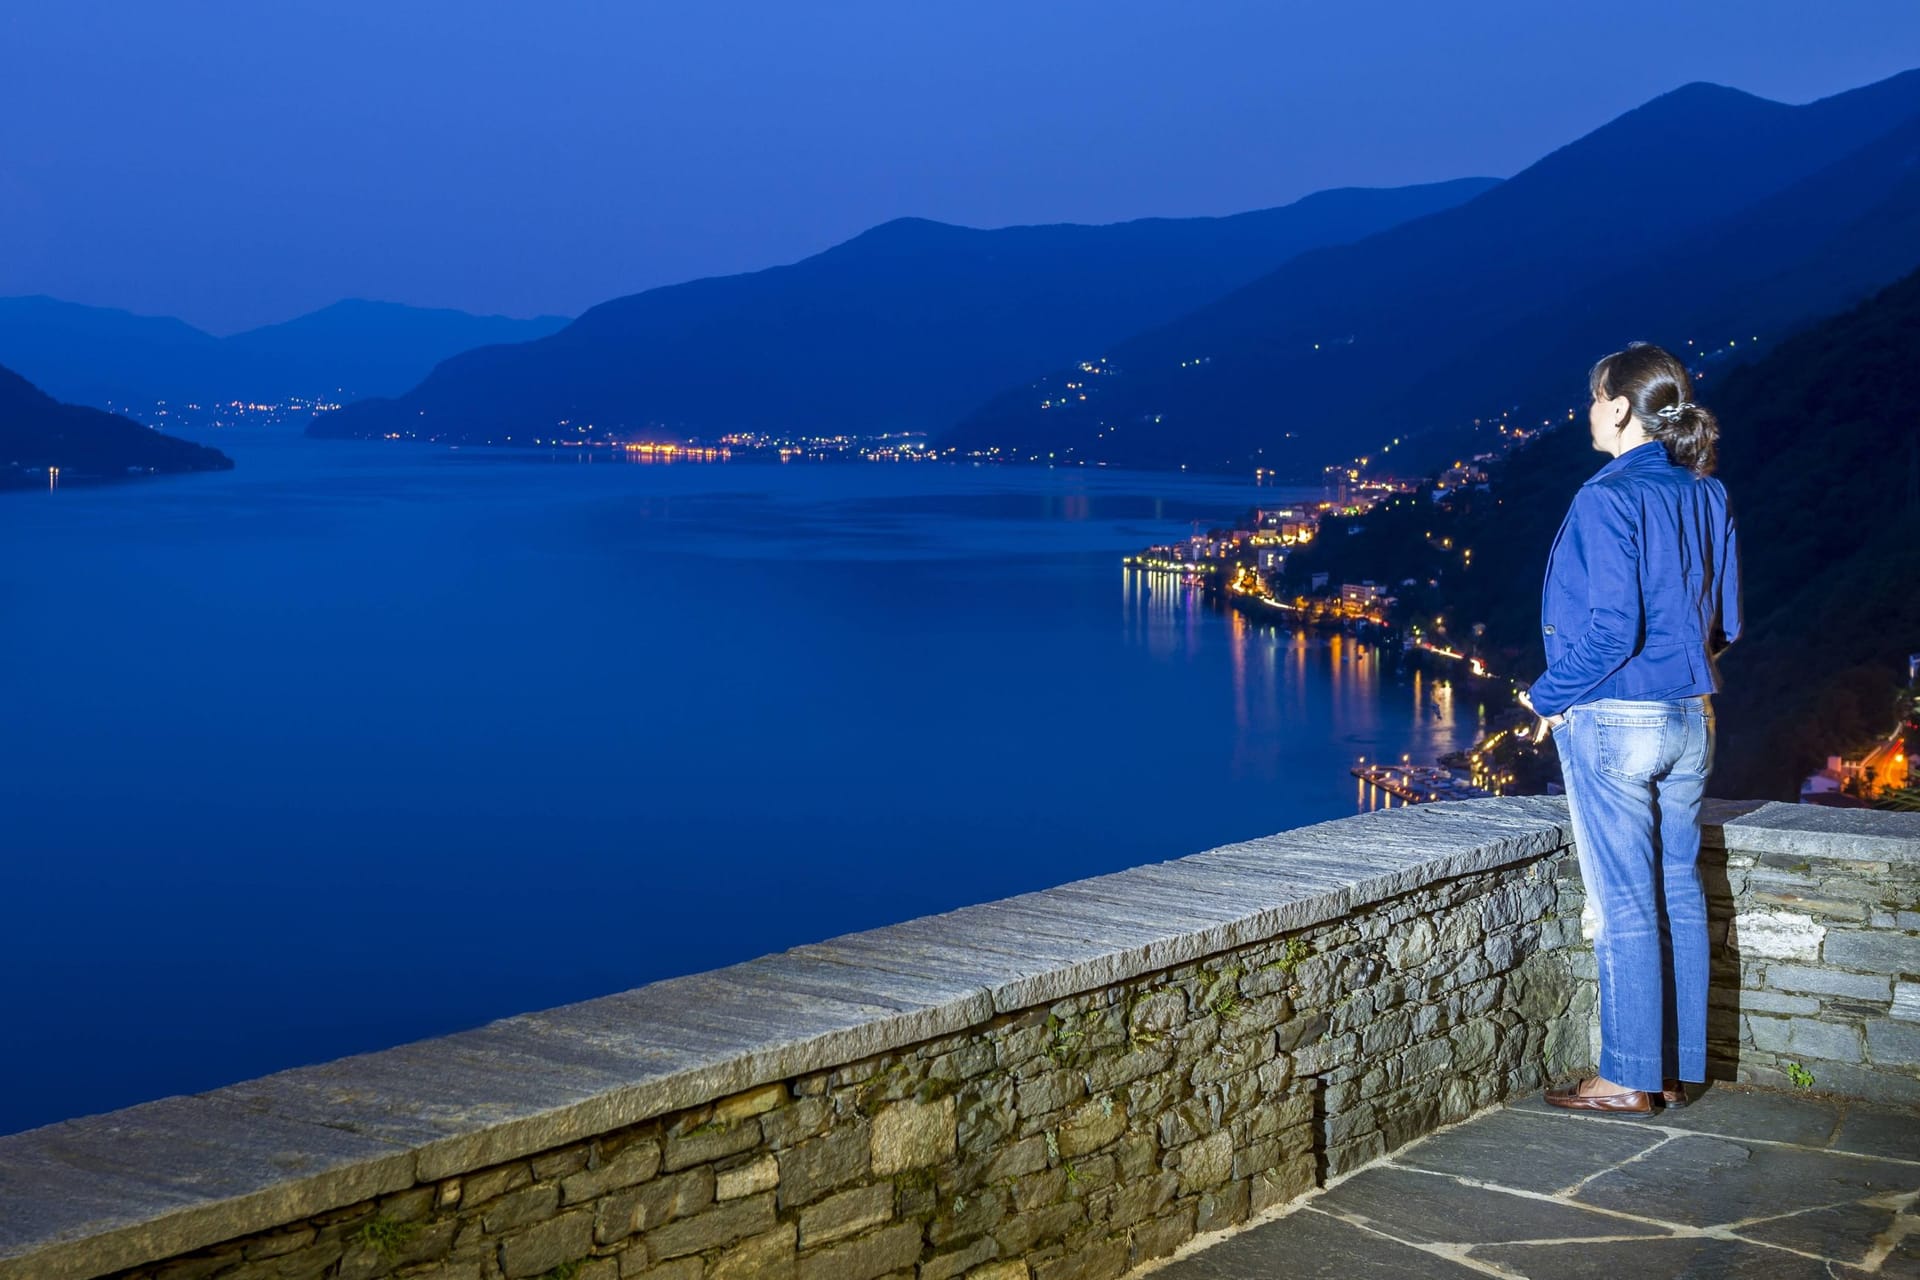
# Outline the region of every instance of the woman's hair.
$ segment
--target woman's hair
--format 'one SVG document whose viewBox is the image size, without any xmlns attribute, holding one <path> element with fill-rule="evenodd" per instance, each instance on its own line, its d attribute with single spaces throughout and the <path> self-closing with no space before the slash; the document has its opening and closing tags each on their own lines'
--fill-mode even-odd
<svg viewBox="0 0 1920 1280">
<path fill-rule="evenodd" d="M 1692 403 L 1692 382 L 1683 362 L 1667 351 L 1651 343 L 1635 342 L 1623 350 L 1604 357 L 1591 368 L 1589 379 L 1591 393 L 1602 400 L 1623 396 L 1630 402 L 1631 412 L 1650 439 L 1660 441 L 1673 464 L 1686 467 L 1699 476 L 1709 475 L 1715 467 L 1718 421 L 1710 411 Z"/>
</svg>

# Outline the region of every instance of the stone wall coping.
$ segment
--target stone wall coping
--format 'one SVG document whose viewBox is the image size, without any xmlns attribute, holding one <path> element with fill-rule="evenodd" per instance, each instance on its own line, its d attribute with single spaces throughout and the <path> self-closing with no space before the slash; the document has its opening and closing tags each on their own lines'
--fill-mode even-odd
<svg viewBox="0 0 1920 1280">
<path fill-rule="evenodd" d="M 478 1028 L 0 1137 L 0 1280 L 84 1280 L 265 1230 L 413 1186 L 555 1148 L 766 1083 L 837 1066 L 986 1023 L 996 1014 L 1032 1008 L 1323 923 L 1431 883 L 1543 857 L 1572 840 L 1564 798 L 1523 796 L 1429 803 L 1356 815 L 829 940 L 567 1006 L 503 1018 Z M 1844 838 L 1826 827 L 1800 827 L 1748 805 L 1713 804 L 1702 824 L 1738 818 L 1742 849 L 1756 838 Z M 1844 839 L 1903 842 L 1856 829 Z"/>
<path fill-rule="evenodd" d="M 852 934 L 566 1006 L 504 1018 L 481 1027 L 0 1138 L 0 1280 L 79 1280 L 190 1251 L 414 1186 L 574 1142 L 762 1084 L 839 1065 L 983 1024 L 997 1014 L 1041 1005 L 1326 921 L 1424 884 L 1545 855 L 1571 839 L 1563 800 L 1511 797 L 1395 808 L 1307 826 L 1170 860 Z"/>
<path fill-rule="evenodd" d="M 1920 862 L 1920 814 L 1882 810 L 1839 808 L 1774 801 L 1760 804 L 1740 816 L 1729 816 L 1723 822 L 1723 839 L 1728 847 L 1750 852 L 1790 854 L 1799 858 L 1828 858 L 1850 860 Z"/>
</svg>

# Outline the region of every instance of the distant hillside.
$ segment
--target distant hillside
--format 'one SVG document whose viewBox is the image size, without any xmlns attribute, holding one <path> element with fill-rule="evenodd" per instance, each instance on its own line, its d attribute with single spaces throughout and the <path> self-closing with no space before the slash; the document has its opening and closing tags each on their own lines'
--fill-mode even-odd
<svg viewBox="0 0 1920 1280">
<path fill-rule="evenodd" d="M 1491 179 L 1467 179 L 1417 188 L 1326 191 L 1285 207 L 1221 218 L 1150 219 L 1107 226 L 1052 225 L 976 230 L 912 218 L 889 222 L 802 262 L 749 274 L 698 280 L 603 303 L 562 331 L 540 341 L 470 351 L 443 364 L 421 386 L 399 399 L 358 404 L 315 421 L 315 433 L 376 436 L 392 431 L 474 441 L 573 436 L 705 435 L 741 430 L 784 432 L 931 430 L 945 426 L 1008 382 L 1099 353 L 1107 344 L 1235 288 L 1307 249 L 1352 240 L 1472 198 L 1495 185 Z"/>
<path fill-rule="evenodd" d="M 1720 662 L 1727 687 L 1718 702 L 1721 734 L 1712 790 L 1722 796 L 1795 798 L 1800 778 L 1893 725 L 1893 692 L 1905 682 L 1906 654 L 1920 650 L 1920 320 L 1920 271 L 1846 313 L 1782 342 L 1763 358 L 1701 388 L 1700 397 L 1722 420 L 1719 474 L 1729 493 L 1741 543 L 1745 631 Z M 1583 419 L 1550 432 L 1513 454 L 1492 478 L 1495 500 L 1451 528 L 1456 548 L 1473 548 L 1471 569 L 1456 563 L 1446 571 L 1448 612 L 1458 629 L 1484 622 L 1499 671 L 1530 681 L 1545 665 L 1538 636 L 1539 588 L 1552 538 L 1576 488 L 1609 458 L 1591 448 Z"/>
<path fill-rule="evenodd" d="M 438 363 L 461 352 L 492 344 L 528 341 L 557 331 L 570 322 L 565 317 L 545 316 L 525 320 L 349 299 L 281 324 L 254 329 L 225 338 L 223 345 L 235 356 L 270 371 L 287 386 L 339 387 L 353 398 L 397 394 L 418 383 Z"/>
<path fill-rule="evenodd" d="M 1297 477 L 1422 432 L 1441 434 L 1400 447 L 1415 468 L 1473 438 L 1462 429 L 1503 412 L 1536 426 L 1581 399 L 1583 371 L 1594 356 L 1639 336 L 1703 346 L 1771 339 L 1919 266 L 1920 71 L 1817 102 L 1795 107 L 1700 83 L 1664 95 L 1556 152 L 1473 201 L 1355 243 L 1304 254 L 1234 293 L 1102 351 L 1112 372 L 1091 378 L 1067 368 L 1004 392 L 939 439 L 943 444 L 1129 465 L 1245 470 L 1264 465 Z"/>
<path fill-rule="evenodd" d="M 142 316 L 115 309 L 83 306 L 42 296 L 0 298 L 0 362 L 61 400 L 98 407 L 136 405 L 144 408 L 159 400 L 188 401 L 200 395 L 218 364 L 218 338 L 174 318 Z"/>
<path fill-rule="evenodd" d="M 1894 690 L 1906 680 L 1906 655 L 1920 650 L 1920 273 L 1915 273 L 1851 312 L 1781 345 L 1765 362 L 1728 378 L 1713 406 L 1724 417 L 1728 457 L 1721 470 L 1739 519 L 1748 631 L 1723 660 L 1726 743 L 1716 775 L 1716 794 L 1795 796 L 1799 781 L 1833 753 L 1854 751 L 1894 725 Z"/>
<path fill-rule="evenodd" d="M 0 298 L 0 361 L 63 400 L 144 413 L 160 400 L 177 403 L 359 396 L 393 394 L 412 386 L 444 358 L 475 346 L 536 338 L 567 324 L 561 316 L 521 320 L 350 299 L 288 322 L 219 338 L 176 319 L 144 316 L 34 296 Z"/>
<path fill-rule="evenodd" d="M 59 403 L 9 369 L 0 368 L 0 488 L 45 487 L 48 467 L 58 467 L 63 479 L 116 478 L 140 474 L 232 469 L 233 462 L 219 451 L 161 434 L 128 419 L 86 407 Z"/>
</svg>

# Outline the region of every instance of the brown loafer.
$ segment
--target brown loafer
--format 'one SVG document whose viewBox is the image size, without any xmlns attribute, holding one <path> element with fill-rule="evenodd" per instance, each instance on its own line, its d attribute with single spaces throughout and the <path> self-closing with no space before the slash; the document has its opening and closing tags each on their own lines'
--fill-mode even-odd
<svg viewBox="0 0 1920 1280">
<path fill-rule="evenodd" d="M 1620 1114 L 1649 1114 L 1653 1111 L 1650 1093 L 1643 1090 L 1626 1090 L 1609 1094 L 1591 1095 L 1581 1092 L 1582 1088 L 1592 1080 L 1591 1076 L 1568 1085 L 1549 1088 L 1543 1098 L 1550 1105 L 1571 1110 Z"/>
<path fill-rule="evenodd" d="M 1683 1108 L 1689 1104 L 1690 1100 L 1686 1092 L 1685 1084 L 1681 1081 L 1673 1079 L 1663 1080 L 1663 1087 L 1660 1094 L 1661 1105 L 1666 1108 Z"/>
</svg>

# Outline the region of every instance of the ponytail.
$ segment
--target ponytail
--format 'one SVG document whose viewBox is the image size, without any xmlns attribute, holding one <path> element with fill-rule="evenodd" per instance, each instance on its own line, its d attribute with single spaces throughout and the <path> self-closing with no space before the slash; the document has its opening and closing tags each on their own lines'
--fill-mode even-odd
<svg viewBox="0 0 1920 1280">
<path fill-rule="evenodd" d="M 1692 402 L 1692 381 L 1683 363 L 1671 353 L 1650 343 L 1633 342 L 1624 350 L 1604 357 L 1593 366 L 1589 376 L 1590 390 L 1599 398 L 1627 397 L 1634 417 L 1650 440 L 1659 440 L 1672 464 L 1685 467 L 1698 476 L 1710 475 L 1716 465 L 1719 424 L 1713 412 Z"/>
<path fill-rule="evenodd" d="M 1652 424 L 1642 418 L 1642 426 L 1649 436 L 1662 444 L 1671 462 L 1689 469 L 1697 476 L 1710 476 L 1716 465 L 1716 446 L 1719 429 L 1716 415 L 1703 407 L 1682 400 L 1675 413 L 1657 412 Z"/>
</svg>

